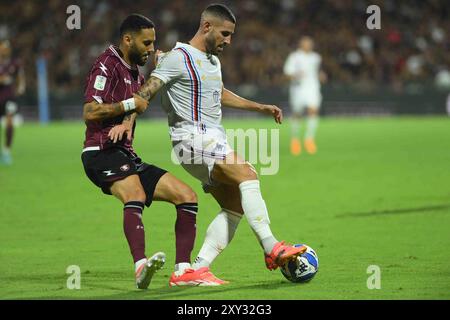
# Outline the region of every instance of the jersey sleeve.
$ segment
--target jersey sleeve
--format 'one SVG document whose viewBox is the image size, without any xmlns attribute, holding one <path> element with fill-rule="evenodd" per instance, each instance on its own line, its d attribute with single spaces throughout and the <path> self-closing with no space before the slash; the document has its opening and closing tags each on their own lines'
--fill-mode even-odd
<svg viewBox="0 0 450 320">
<path fill-rule="evenodd" d="M 295 66 L 294 55 L 292 54 L 290 54 L 287 59 L 284 65 L 284 70 L 283 70 L 285 75 L 289 76 L 293 76 L 295 73 Z"/>
<path fill-rule="evenodd" d="M 182 54 L 175 50 L 172 50 L 159 58 L 157 65 L 155 69 L 150 75 L 156 77 L 161 80 L 166 84 L 171 81 L 175 79 L 179 78 L 184 70 L 184 65 L 183 58 Z"/>
<path fill-rule="evenodd" d="M 115 86 L 111 84 L 117 81 L 115 74 L 115 69 L 114 64 L 108 63 L 108 61 L 100 61 L 95 62 L 88 76 L 86 84 L 84 97 L 85 103 L 95 100 L 99 103 L 103 103 L 111 99 L 110 91 Z"/>
</svg>

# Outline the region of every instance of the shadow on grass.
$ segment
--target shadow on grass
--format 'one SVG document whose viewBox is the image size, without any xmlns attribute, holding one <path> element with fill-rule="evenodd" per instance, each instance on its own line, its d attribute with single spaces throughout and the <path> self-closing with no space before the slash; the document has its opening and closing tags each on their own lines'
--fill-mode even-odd
<svg viewBox="0 0 450 320">
<path fill-rule="evenodd" d="M 414 213 L 426 213 L 440 211 L 444 211 L 448 210 L 448 213 L 450 213 L 450 204 L 444 204 L 442 205 L 437 205 L 413 208 L 395 209 L 382 210 L 378 211 L 360 212 L 349 213 L 339 214 L 334 217 L 338 218 L 363 217 L 367 217 L 383 215 L 411 214 Z"/>
<path fill-rule="evenodd" d="M 89 285 L 93 289 L 101 289 L 113 291 L 121 291 L 116 294 L 87 296 L 80 297 L 66 296 L 46 296 L 27 298 L 27 300 L 161 300 L 182 299 L 193 300 L 197 299 L 202 300 L 222 300 L 221 294 L 235 291 L 240 292 L 250 290 L 263 291 L 272 290 L 284 287 L 289 287 L 293 284 L 282 280 L 275 280 L 262 283 L 249 285 L 242 285 L 232 284 L 216 287 L 162 287 L 151 287 L 147 290 L 125 290 L 121 287 L 98 285 Z M 240 299 L 238 294 L 235 299 Z"/>
</svg>

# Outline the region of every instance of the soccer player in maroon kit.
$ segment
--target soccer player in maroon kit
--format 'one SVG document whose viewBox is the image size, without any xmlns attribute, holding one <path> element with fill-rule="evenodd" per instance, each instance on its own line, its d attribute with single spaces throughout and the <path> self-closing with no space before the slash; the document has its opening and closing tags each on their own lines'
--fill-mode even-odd
<svg viewBox="0 0 450 320">
<path fill-rule="evenodd" d="M 0 163 L 8 164 L 8 165 L 12 163 L 11 150 L 14 130 L 13 121 L 13 117 L 17 110 L 16 97 L 22 95 L 25 90 L 25 77 L 23 69 L 19 60 L 12 58 L 10 44 L 8 40 L 4 40 L 0 42 L 0 118 L 5 116 L 6 120 L 5 131 L 5 143 L 2 147 L 2 155 Z M 0 141 L 3 134 L 2 130 L 0 130 Z"/>
<path fill-rule="evenodd" d="M 170 202 L 176 206 L 177 218 L 175 225 L 176 241 L 176 260 L 175 271 L 190 265 L 190 257 L 194 244 L 196 232 L 197 195 L 190 187 L 165 170 L 143 162 L 134 151 L 132 145 L 135 127 L 117 137 L 114 133 L 116 129 L 120 131 L 124 118 L 131 117 L 133 113 L 141 113 L 145 111 L 149 102 L 135 94 L 144 82 L 144 78 L 139 72 L 138 66 L 143 66 L 154 51 L 155 31 L 153 22 L 141 15 L 133 14 L 125 19 L 120 28 L 120 46 L 111 45 L 96 60 L 87 78 L 85 91 L 84 117 L 87 129 L 82 158 L 85 171 L 90 180 L 106 194 L 113 195 L 124 204 L 124 230 L 135 265 L 136 284 L 139 289 L 147 288 L 154 273 L 162 267 L 165 261 L 165 253 L 159 252 L 149 258 L 145 255 L 145 236 L 142 215 L 144 206 L 149 207 L 153 200 Z"/>
</svg>

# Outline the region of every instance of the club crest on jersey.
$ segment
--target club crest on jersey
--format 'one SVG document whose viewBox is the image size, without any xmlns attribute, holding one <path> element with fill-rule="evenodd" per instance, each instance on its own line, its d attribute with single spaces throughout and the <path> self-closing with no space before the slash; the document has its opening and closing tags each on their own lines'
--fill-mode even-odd
<svg viewBox="0 0 450 320">
<path fill-rule="evenodd" d="M 125 172 L 129 170 L 130 168 L 129 164 L 124 164 L 126 165 L 122 165 L 120 168 L 121 171 Z"/>
<path fill-rule="evenodd" d="M 132 85 L 131 80 L 124 78 L 124 82 L 127 84 L 131 85 L 131 83 Z"/>
<path fill-rule="evenodd" d="M 215 103 L 219 103 L 220 94 L 219 91 L 215 90 L 213 94 L 213 98 Z"/>
</svg>

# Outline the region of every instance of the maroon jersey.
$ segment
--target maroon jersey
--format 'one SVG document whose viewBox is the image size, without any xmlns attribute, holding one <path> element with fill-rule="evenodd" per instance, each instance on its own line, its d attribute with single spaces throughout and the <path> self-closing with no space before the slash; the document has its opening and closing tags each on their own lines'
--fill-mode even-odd
<svg viewBox="0 0 450 320">
<path fill-rule="evenodd" d="M 16 91 L 17 83 L 16 81 L 21 65 L 18 59 L 9 59 L 6 61 L 0 61 L 0 105 L 4 103 L 9 100 L 14 100 L 16 96 Z"/>
<path fill-rule="evenodd" d="M 111 45 L 96 60 L 87 77 L 84 97 L 85 103 L 95 101 L 107 104 L 116 103 L 131 98 L 144 82 L 144 77 L 140 75 L 138 69 L 132 69 L 131 66 L 122 59 L 120 51 L 117 47 Z M 84 148 L 91 147 L 97 147 L 104 149 L 116 145 L 120 145 L 134 153 L 132 146 L 132 142 L 123 137 L 121 142 L 114 144 L 109 139 L 108 134 L 111 128 L 116 125 L 122 123 L 125 114 L 100 121 L 86 121 L 86 131 L 85 135 Z M 134 124 L 133 131 L 133 138 L 135 126 Z"/>
</svg>

